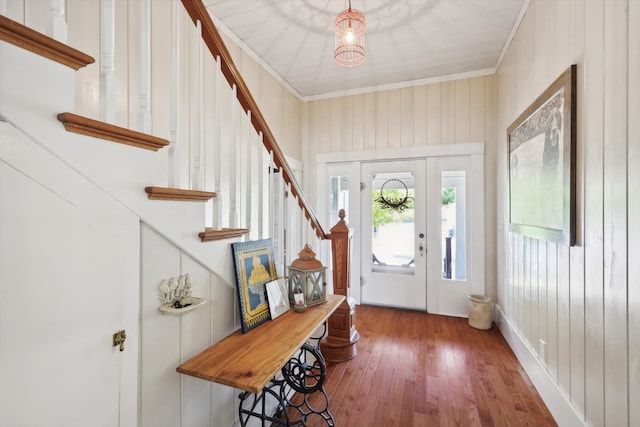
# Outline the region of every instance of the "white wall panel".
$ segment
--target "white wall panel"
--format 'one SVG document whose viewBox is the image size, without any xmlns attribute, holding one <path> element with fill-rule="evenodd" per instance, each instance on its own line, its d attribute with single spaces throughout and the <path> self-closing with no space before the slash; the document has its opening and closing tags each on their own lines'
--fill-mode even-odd
<svg viewBox="0 0 640 427">
<path fill-rule="evenodd" d="M 414 108 L 414 88 L 409 87 L 400 89 L 400 106 L 399 110 L 400 114 L 399 145 L 402 147 L 409 147 L 414 145 L 414 127 L 413 122 L 414 116 L 413 112 Z"/>
<path fill-rule="evenodd" d="M 239 328 L 235 287 L 211 272 L 143 223 L 141 232 L 142 292 L 142 309 L 141 316 L 142 338 L 141 344 L 142 426 L 197 427 L 207 425 L 230 427 L 234 423 L 237 411 L 236 391 L 232 388 L 176 373 L 177 366 Z M 209 303 L 180 317 L 162 314 L 159 309 L 158 286 L 162 279 L 179 276 L 187 273 L 192 276 L 192 296 L 207 299 Z"/>
<path fill-rule="evenodd" d="M 636 118 L 640 117 L 640 83 L 637 78 L 630 78 L 628 82 L 628 117 L 633 119 L 628 122 L 628 234 L 631 237 L 628 242 L 628 256 L 631 261 L 628 266 L 628 276 L 631 280 L 628 292 L 629 362 L 629 425 L 640 425 L 640 406 L 634 403 L 640 401 L 640 329 L 636 326 L 640 324 L 640 286 L 637 286 L 637 279 L 640 275 L 640 263 L 636 262 L 640 257 L 640 240 L 636 237 L 640 235 L 640 186 L 640 123 Z M 629 26 L 629 38 L 628 76 L 640 76 L 640 50 L 637 45 L 640 38 L 640 2 L 630 1 L 628 6 Z"/>
<path fill-rule="evenodd" d="M 448 81 L 440 84 L 440 89 L 441 93 L 440 100 L 441 101 L 440 108 L 442 113 L 440 117 L 441 131 L 441 135 L 440 144 L 451 144 L 456 142 L 456 122 L 455 117 L 456 107 L 455 103 L 456 83 L 455 81 Z"/>
<path fill-rule="evenodd" d="M 628 46 L 627 1 L 605 1 L 604 10 L 604 78 L 604 142 L 606 149 L 604 153 L 604 250 L 605 256 L 604 269 L 605 285 L 604 290 L 605 374 L 605 424 L 623 426 L 628 424 L 628 397 L 626 384 L 628 380 L 627 305 L 627 168 L 623 165 L 627 164 L 627 86 L 628 82 L 627 53 Z"/>
<path fill-rule="evenodd" d="M 181 387 L 180 401 L 181 405 L 181 422 L 180 427 L 194 427 L 211 425 L 211 383 L 186 375 L 180 375 Z M 196 355 L 211 345 L 212 327 L 210 319 L 210 303 L 184 316 L 172 318 L 174 322 L 178 322 L 180 326 L 180 364 Z M 211 301 L 211 272 L 182 252 L 180 258 L 181 264 L 180 275 L 189 274 L 192 281 L 192 296 L 202 298 Z"/>
<path fill-rule="evenodd" d="M 414 88 L 413 99 L 413 106 L 412 111 L 413 117 L 412 121 L 413 125 L 413 146 L 422 146 L 427 144 L 427 124 L 428 112 L 427 108 L 428 102 L 428 88 L 425 84 Z M 484 139 L 478 139 L 479 141 Z"/>
<path fill-rule="evenodd" d="M 589 425 L 637 425 L 632 395 L 639 389 L 637 339 L 629 326 L 637 304 L 637 293 L 631 283 L 633 264 L 632 224 L 640 208 L 635 200 L 633 171 L 637 170 L 637 158 L 631 118 L 637 116 L 637 84 L 630 76 L 638 74 L 638 54 L 640 39 L 635 28 L 640 25 L 636 1 L 573 0 L 559 1 L 533 0 L 497 73 L 497 91 L 496 134 L 504 151 L 497 150 L 497 211 L 505 214 L 498 226 L 498 254 L 504 253 L 508 263 L 498 263 L 498 293 L 502 309 L 525 337 L 534 353 L 540 353 L 539 340 L 546 341 L 546 354 L 539 357 L 568 400 Z M 508 225 L 508 192 L 505 129 L 554 79 L 572 63 L 578 64 L 576 187 L 577 219 L 577 246 L 570 248 L 550 242 L 530 240 L 524 251 L 507 232 L 501 233 Z M 529 283 L 518 274 L 520 264 L 531 262 L 537 247 L 537 270 L 530 263 L 531 294 L 518 291 Z M 537 316 L 523 317 L 520 308 L 537 307 Z"/>
<path fill-rule="evenodd" d="M 569 251 L 569 247 L 565 245 L 557 245 L 557 327 L 558 357 L 558 382 L 562 390 L 569 396 L 571 392 L 570 387 L 571 361 L 571 350 L 570 346 L 571 342 L 570 317 L 569 307 L 570 299 Z"/>
<path fill-rule="evenodd" d="M 180 251 L 147 226 L 143 225 L 141 229 L 141 364 L 140 372 L 141 390 L 141 427 L 171 427 L 180 426 L 180 375 L 175 370 L 180 360 L 180 322 L 175 317 L 162 314 L 159 309 L 158 287 L 162 280 L 180 276 Z"/>
<path fill-rule="evenodd" d="M 470 94 L 470 79 L 465 79 L 454 82 L 455 96 L 454 100 L 455 104 L 455 113 L 454 117 L 455 121 L 455 134 L 454 141 L 457 143 L 461 143 L 470 142 L 470 119 L 471 121 L 470 108 L 471 103 Z"/>
<path fill-rule="evenodd" d="M 374 122 L 375 126 L 375 144 L 374 149 L 384 149 L 388 148 L 389 135 L 388 131 L 389 99 L 389 92 L 377 92 L 375 95 L 375 118 Z"/>
<path fill-rule="evenodd" d="M 427 86 L 428 93 L 427 94 L 427 110 L 428 116 L 422 119 L 425 121 L 427 128 L 427 144 L 432 145 L 441 144 L 441 118 L 442 114 L 441 107 L 441 85 L 437 83 Z"/>
<path fill-rule="evenodd" d="M 402 130 L 401 132 L 402 126 L 401 103 L 402 101 L 400 89 L 388 91 L 385 122 L 387 127 L 386 141 L 380 141 L 384 144 L 386 148 L 398 148 L 401 146 Z"/>
<path fill-rule="evenodd" d="M 585 403 L 586 418 L 594 425 L 604 425 L 604 329 L 603 300 L 604 284 L 603 277 L 604 271 L 603 247 L 604 243 L 603 230 L 603 147 L 604 45 L 604 30 L 603 13 L 604 1 L 592 1 L 585 4 L 585 26 L 590 29 L 585 34 L 585 46 L 589 46 L 589 55 L 585 55 L 583 73 L 578 74 L 583 77 L 584 116 L 583 147 L 585 162 L 584 189 L 584 230 L 585 264 L 585 383 L 586 390 Z"/>
</svg>

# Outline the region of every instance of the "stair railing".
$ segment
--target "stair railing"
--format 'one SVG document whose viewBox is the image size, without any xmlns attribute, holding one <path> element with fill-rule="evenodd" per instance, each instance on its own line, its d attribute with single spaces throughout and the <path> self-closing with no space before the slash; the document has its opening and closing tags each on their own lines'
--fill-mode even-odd
<svg viewBox="0 0 640 427">
<path fill-rule="evenodd" d="M 309 202 L 297 181 L 288 163 L 266 121 L 249 90 L 213 22 L 206 8 L 201 0 L 181 0 L 184 7 L 196 26 L 199 21 L 202 27 L 202 39 L 209 50 L 214 57 L 220 57 L 221 70 L 230 86 L 237 89 L 236 97 L 246 114 L 250 113 L 250 119 L 255 131 L 262 135 L 262 142 L 269 153 L 273 153 L 273 160 L 277 168 L 281 170 L 283 178 L 290 187 L 292 195 L 297 199 L 299 207 L 303 210 L 306 217 L 318 238 L 323 240 L 328 238 Z"/>
</svg>

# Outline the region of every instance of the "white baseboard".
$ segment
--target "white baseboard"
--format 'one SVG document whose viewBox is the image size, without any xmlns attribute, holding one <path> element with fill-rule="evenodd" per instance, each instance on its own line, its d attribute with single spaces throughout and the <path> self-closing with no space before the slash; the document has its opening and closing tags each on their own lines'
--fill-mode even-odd
<svg viewBox="0 0 640 427">
<path fill-rule="evenodd" d="M 500 306 L 496 304 L 494 307 L 494 316 L 495 322 L 506 340 L 518 359 L 554 418 L 560 427 L 588 426 L 582 417 L 575 409 L 548 372 L 539 361 L 537 357 L 523 339 L 518 331 L 512 323 L 502 311 Z"/>
</svg>

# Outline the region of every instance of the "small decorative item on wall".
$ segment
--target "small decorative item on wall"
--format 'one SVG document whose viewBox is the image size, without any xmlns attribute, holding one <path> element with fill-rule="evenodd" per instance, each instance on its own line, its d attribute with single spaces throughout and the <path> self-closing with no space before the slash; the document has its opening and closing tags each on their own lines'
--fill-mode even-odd
<svg viewBox="0 0 640 427">
<path fill-rule="evenodd" d="M 160 309 L 163 313 L 171 315 L 179 316 L 194 310 L 208 301 L 201 298 L 192 297 L 191 294 L 192 283 L 190 275 L 188 273 L 177 278 L 173 277 L 169 279 L 163 279 L 159 285 L 159 297 L 162 304 Z"/>
<path fill-rule="evenodd" d="M 575 186 L 576 130 L 576 65 L 572 65 L 508 127 L 509 162 L 509 230 L 523 235 L 569 245 L 575 245 Z"/>
<path fill-rule="evenodd" d="M 270 313 L 265 284 L 276 279 L 276 272 L 271 238 L 262 240 L 236 243 L 231 244 L 233 254 L 242 330 L 243 334 L 270 319 Z"/>
</svg>

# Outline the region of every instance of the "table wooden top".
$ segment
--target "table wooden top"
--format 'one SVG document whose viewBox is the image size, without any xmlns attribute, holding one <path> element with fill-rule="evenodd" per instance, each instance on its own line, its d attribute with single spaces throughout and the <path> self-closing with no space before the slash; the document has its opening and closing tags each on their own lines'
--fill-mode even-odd
<svg viewBox="0 0 640 427">
<path fill-rule="evenodd" d="M 327 295 L 327 303 L 309 307 L 303 313 L 297 313 L 292 309 L 275 319 L 264 323 L 244 334 L 239 330 L 195 356 L 178 367 L 178 372 L 255 393 L 260 392 L 313 333 L 337 308 L 346 298 L 341 295 Z"/>
</svg>

